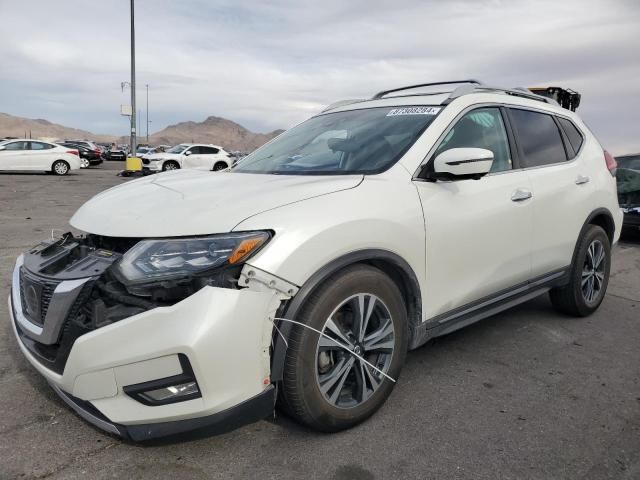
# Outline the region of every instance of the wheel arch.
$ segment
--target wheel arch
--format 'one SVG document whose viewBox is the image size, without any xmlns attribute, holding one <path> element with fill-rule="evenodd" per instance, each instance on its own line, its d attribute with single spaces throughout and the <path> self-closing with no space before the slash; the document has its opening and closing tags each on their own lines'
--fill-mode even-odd
<svg viewBox="0 0 640 480">
<path fill-rule="evenodd" d="M 580 233 L 582 234 L 584 230 L 587 225 L 596 225 L 602 227 L 609 239 L 612 245 L 614 240 L 615 234 L 615 222 L 612 213 L 608 209 L 604 208 L 599 208 L 591 213 L 587 219 Z"/>
<path fill-rule="evenodd" d="M 302 286 L 296 295 L 281 308 L 277 315 L 286 318 L 294 318 L 310 294 L 331 276 L 350 266 L 357 264 L 363 264 L 375 267 L 387 274 L 398 287 L 405 301 L 407 308 L 407 316 L 409 323 L 409 346 L 413 343 L 413 334 L 422 319 L 422 304 L 420 286 L 418 278 L 408 262 L 398 255 L 390 251 L 379 249 L 365 249 L 346 254 L 333 260 L 316 271 Z M 292 324 L 286 322 L 279 326 L 280 335 L 275 336 L 271 367 L 271 382 L 282 380 L 283 369 L 287 346 L 282 336 L 287 338 L 293 328 Z"/>
<path fill-rule="evenodd" d="M 590 213 L 584 223 L 576 240 L 572 257 L 571 265 L 574 265 L 580 242 L 586 231 L 589 226 L 594 225 L 602 227 L 610 241 L 612 245 L 615 237 L 615 222 L 612 213 L 606 208 L 598 208 Z"/>
</svg>

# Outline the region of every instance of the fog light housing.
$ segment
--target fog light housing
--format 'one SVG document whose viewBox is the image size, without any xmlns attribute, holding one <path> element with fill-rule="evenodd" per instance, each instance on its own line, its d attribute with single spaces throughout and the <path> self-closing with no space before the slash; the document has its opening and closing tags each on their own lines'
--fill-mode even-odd
<svg viewBox="0 0 640 480">
<path fill-rule="evenodd" d="M 125 393 L 139 402 L 149 406 L 156 406 L 170 404 L 190 400 L 201 397 L 201 393 L 190 364 L 185 354 L 179 354 L 179 360 L 183 371 L 181 374 L 156 380 L 127 386 L 123 388 Z"/>
</svg>

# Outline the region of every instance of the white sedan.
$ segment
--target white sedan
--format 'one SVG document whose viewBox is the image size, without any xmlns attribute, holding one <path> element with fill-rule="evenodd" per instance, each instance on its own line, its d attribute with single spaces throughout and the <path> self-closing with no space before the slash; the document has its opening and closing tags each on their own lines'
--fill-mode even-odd
<svg viewBox="0 0 640 480">
<path fill-rule="evenodd" d="M 0 171 L 40 171 L 51 172 L 57 175 L 65 175 L 71 170 L 76 170 L 81 168 L 81 162 L 78 150 L 43 141 L 36 141 L 28 139 L 22 139 L 18 140 L 10 140 L 0 143 Z"/>
</svg>

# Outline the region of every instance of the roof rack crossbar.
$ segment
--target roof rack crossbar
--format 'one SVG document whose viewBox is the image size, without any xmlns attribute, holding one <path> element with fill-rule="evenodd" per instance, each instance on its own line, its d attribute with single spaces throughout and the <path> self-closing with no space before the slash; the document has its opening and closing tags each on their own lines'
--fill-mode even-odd
<svg viewBox="0 0 640 480">
<path fill-rule="evenodd" d="M 372 98 L 372 100 L 379 99 L 391 93 L 423 87 L 437 86 L 441 85 L 464 84 L 470 84 L 478 86 L 484 85 L 480 81 L 473 79 L 467 79 L 465 80 L 457 80 L 436 82 L 420 84 L 413 85 L 382 91 L 375 94 Z"/>
<path fill-rule="evenodd" d="M 451 93 L 446 101 L 447 104 L 454 99 L 469 93 L 481 91 L 494 92 L 502 92 L 510 95 L 534 100 L 552 104 L 558 103 L 552 99 L 538 95 L 520 87 L 514 88 L 505 88 L 486 85 L 479 85 L 472 88 L 468 86 L 463 86 L 458 88 Z"/>
</svg>

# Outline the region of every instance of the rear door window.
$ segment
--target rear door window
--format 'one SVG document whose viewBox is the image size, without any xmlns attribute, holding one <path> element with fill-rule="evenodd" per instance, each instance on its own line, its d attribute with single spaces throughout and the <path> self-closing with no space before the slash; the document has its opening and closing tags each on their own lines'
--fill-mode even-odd
<svg viewBox="0 0 640 480">
<path fill-rule="evenodd" d="M 561 134 L 555 121 L 551 115 L 522 109 L 510 109 L 510 116 L 513 122 L 517 140 L 524 156 L 523 161 L 525 167 L 533 167 L 554 164 L 566 161 L 567 156 Z"/>
<path fill-rule="evenodd" d="M 40 142 L 36 142 L 32 141 L 30 143 L 30 150 L 44 150 L 48 149 L 53 148 L 53 145 L 48 144 Z"/>
<path fill-rule="evenodd" d="M 570 120 L 563 118 L 558 117 L 558 121 L 565 133 L 573 150 L 575 156 L 580 149 L 584 140 L 582 135 L 575 125 Z"/>
</svg>

